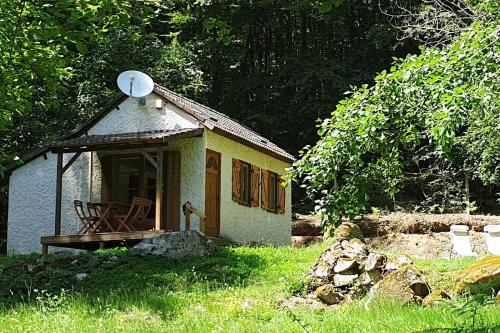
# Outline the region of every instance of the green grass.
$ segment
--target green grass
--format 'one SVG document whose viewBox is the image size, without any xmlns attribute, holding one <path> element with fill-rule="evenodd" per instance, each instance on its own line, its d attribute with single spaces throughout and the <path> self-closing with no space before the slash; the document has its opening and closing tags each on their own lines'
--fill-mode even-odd
<svg viewBox="0 0 500 333">
<path fill-rule="evenodd" d="M 309 308 L 296 308 L 290 311 L 281 308 L 278 304 L 300 286 L 299 282 L 326 245 L 320 245 L 303 249 L 262 247 L 219 248 L 213 257 L 189 262 L 174 262 L 159 258 L 135 258 L 124 250 L 108 251 L 98 256 L 86 255 L 60 261 L 50 261 L 42 271 L 28 274 L 23 263 L 36 261 L 36 256 L 0 257 L 0 332 L 296 332 L 303 332 L 302 324 L 311 332 L 437 332 L 439 328 L 459 327 L 462 321 L 444 307 L 422 309 L 415 305 L 402 307 L 391 304 L 375 304 L 367 310 L 361 302 L 334 309 L 313 310 Z M 434 288 L 446 288 L 449 284 L 450 272 L 468 266 L 471 260 L 418 260 L 417 265 L 425 271 Z M 483 327 L 500 327 L 500 309 L 497 305 L 482 309 Z M 90 275 L 80 282 L 76 278 L 76 272 L 85 272 Z M 109 260 L 111 254 L 117 255 L 118 260 Z"/>
</svg>

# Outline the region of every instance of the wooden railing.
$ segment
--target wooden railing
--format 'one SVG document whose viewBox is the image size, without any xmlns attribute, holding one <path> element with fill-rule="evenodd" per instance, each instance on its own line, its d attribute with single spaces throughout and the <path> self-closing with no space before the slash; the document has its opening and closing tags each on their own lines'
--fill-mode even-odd
<svg viewBox="0 0 500 333">
<path fill-rule="evenodd" d="M 192 205 L 188 200 L 183 206 L 183 210 L 185 217 L 185 229 L 186 231 L 190 230 L 191 219 L 191 215 L 194 214 L 199 217 L 200 223 L 200 231 L 204 233 L 205 233 L 205 224 L 207 217 L 203 212 L 196 208 L 192 206 Z"/>
</svg>

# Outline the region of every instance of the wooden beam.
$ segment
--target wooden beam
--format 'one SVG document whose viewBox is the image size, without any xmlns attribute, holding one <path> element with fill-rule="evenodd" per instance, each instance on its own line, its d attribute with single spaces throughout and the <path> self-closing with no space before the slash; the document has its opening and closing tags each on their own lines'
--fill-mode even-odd
<svg viewBox="0 0 500 333">
<path fill-rule="evenodd" d="M 186 220 L 185 227 L 186 230 L 190 230 L 190 223 L 191 219 L 190 218 L 192 213 L 193 213 L 199 217 L 200 221 L 200 231 L 204 233 L 205 231 L 205 224 L 207 216 L 202 212 L 198 209 L 194 207 L 188 202 L 186 202 L 185 205 L 186 210 L 185 213 Z"/>
<path fill-rule="evenodd" d="M 144 231 L 122 232 L 111 232 L 105 233 L 85 234 L 69 235 L 47 236 L 42 236 L 41 241 L 42 245 L 47 245 L 56 246 L 60 244 L 78 243 L 99 242 L 130 240 L 138 240 L 159 235 L 165 232 L 160 230 L 158 231 Z"/>
<path fill-rule="evenodd" d="M 81 154 L 83 152 L 76 152 L 71 159 L 66 163 L 62 169 L 62 173 L 64 174 L 69 168 L 78 158 Z"/>
<path fill-rule="evenodd" d="M 157 168 L 156 191 L 156 201 L 155 224 L 155 230 L 160 230 L 162 225 L 162 215 L 163 193 L 163 188 L 164 184 L 163 177 L 163 160 L 164 150 L 158 148 L 157 157 L 157 163 L 156 168 Z"/>
<path fill-rule="evenodd" d="M 56 191 L 55 214 L 55 228 L 54 235 L 60 235 L 61 229 L 61 214 L 62 192 L 62 187 L 63 165 L 63 153 L 59 153 L 57 157 L 56 183 Z"/>
<path fill-rule="evenodd" d="M 159 164 L 150 154 L 145 151 L 141 149 L 139 149 L 139 150 L 144 157 L 157 169 L 158 169 L 158 164 Z"/>
</svg>

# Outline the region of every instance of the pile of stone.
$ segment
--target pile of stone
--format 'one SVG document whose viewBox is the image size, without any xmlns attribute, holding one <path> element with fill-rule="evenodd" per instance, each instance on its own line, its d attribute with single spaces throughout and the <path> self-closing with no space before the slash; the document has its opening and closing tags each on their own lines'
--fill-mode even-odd
<svg viewBox="0 0 500 333">
<path fill-rule="evenodd" d="M 405 303 L 413 301 L 420 301 L 431 292 L 422 273 L 415 268 L 411 259 L 405 255 L 389 258 L 383 254 L 370 251 L 365 243 L 359 230 L 354 224 L 349 223 L 341 226 L 338 230 L 334 244 L 323 253 L 311 270 L 309 281 L 309 298 L 314 297 L 329 305 L 346 302 L 369 295 L 369 300 L 388 298 Z"/>
</svg>

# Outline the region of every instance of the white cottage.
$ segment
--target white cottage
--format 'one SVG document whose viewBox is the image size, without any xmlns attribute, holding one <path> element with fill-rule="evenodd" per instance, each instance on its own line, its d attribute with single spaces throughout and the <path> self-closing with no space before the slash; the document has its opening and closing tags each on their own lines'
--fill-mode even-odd
<svg viewBox="0 0 500 333">
<path fill-rule="evenodd" d="M 244 243 L 254 242 L 288 246 L 291 235 L 291 189 L 280 186 L 280 177 L 294 160 L 293 156 L 258 134 L 221 113 L 179 95 L 156 84 L 154 91 L 142 101 L 121 94 L 108 107 L 81 126 L 50 146 L 38 149 L 24 158 L 24 164 L 10 169 L 7 248 L 9 253 L 26 253 L 44 251 L 50 246 L 81 248 L 92 248 L 130 244 L 159 233 L 186 229 L 185 204 L 189 202 L 187 213 L 194 211 L 202 217 L 187 218 L 190 229 L 202 230 L 209 236 Z M 149 199 L 150 205 L 142 220 L 129 228 L 125 222 L 120 226 L 134 197 Z M 84 204 L 83 213 L 99 222 L 99 229 L 85 228 L 75 209 L 75 200 L 85 203 L 97 203 L 92 213 Z"/>
</svg>

